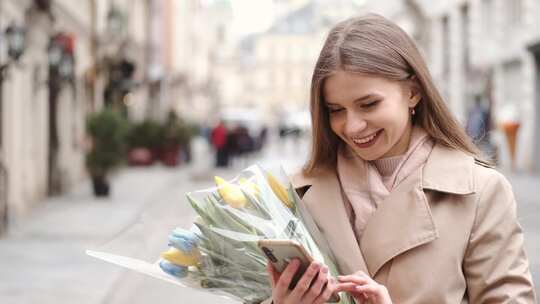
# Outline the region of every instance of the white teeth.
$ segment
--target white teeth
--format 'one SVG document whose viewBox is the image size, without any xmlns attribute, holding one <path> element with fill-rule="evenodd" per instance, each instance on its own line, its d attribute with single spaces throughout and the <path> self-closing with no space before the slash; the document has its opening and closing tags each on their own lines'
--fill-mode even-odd
<svg viewBox="0 0 540 304">
<path fill-rule="evenodd" d="M 375 138 L 377 134 L 377 132 L 367 137 L 357 139 L 353 138 L 352 141 L 358 144 L 363 144 L 369 142 Z"/>
</svg>

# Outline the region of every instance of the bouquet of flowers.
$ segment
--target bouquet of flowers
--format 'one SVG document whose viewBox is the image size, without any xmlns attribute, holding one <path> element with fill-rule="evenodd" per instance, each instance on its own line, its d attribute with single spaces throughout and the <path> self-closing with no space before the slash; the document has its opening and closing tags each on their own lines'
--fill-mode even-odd
<svg viewBox="0 0 540 304">
<path fill-rule="evenodd" d="M 290 239 L 302 244 L 314 259 L 328 266 L 331 274 L 335 276 L 338 272 L 331 251 L 307 212 L 291 184 L 282 183 L 273 175 L 257 166 L 251 166 L 230 182 L 215 176 L 216 188 L 188 193 L 187 199 L 198 215 L 190 230 L 177 228 L 169 235 L 168 250 L 162 253 L 158 263 L 161 269 L 183 285 L 219 293 L 246 303 L 258 303 L 270 297 L 271 291 L 266 267 L 267 261 L 265 255 L 257 246 L 257 241 L 263 239 Z M 352 303 L 349 297 L 341 297 L 341 303 Z"/>
</svg>

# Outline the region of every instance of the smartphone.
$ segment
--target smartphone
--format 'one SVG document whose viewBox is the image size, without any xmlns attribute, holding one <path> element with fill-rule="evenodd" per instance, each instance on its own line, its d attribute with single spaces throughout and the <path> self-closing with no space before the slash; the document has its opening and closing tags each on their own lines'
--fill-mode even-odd
<svg viewBox="0 0 540 304">
<path fill-rule="evenodd" d="M 314 260 L 308 252 L 304 248 L 302 245 L 295 241 L 290 240 L 266 239 L 264 240 L 259 240 L 258 245 L 276 270 L 280 273 L 284 271 L 289 262 L 296 258 L 300 261 L 300 266 L 298 270 L 295 274 L 288 289 L 293 289 L 301 278 L 304 273 Z M 338 294 L 333 294 L 329 301 L 332 303 L 339 302 L 340 298 Z M 316 276 L 312 283 L 316 281 Z"/>
</svg>

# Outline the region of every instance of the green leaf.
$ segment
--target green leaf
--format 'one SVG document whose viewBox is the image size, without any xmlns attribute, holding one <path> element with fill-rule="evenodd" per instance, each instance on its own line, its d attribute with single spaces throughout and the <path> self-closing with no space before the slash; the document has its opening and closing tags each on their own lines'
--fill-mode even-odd
<svg viewBox="0 0 540 304">
<path fill-rule="evenodd" d="M 210 225 L 214 225 L 215 224 L 214 219 L 211 215 L 207 213 L 207 208 L 205 208 L 189 194 L 186 195 L 186 196 L 188 200 L 192 207 L 203 220 L 206 224 Z"/>
</svg>

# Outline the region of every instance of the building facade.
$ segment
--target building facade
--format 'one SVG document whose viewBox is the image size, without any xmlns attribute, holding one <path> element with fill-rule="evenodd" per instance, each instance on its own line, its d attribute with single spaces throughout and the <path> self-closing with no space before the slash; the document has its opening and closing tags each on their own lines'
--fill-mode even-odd
<svg viewBox="0 0 540 304">
<path fill-rule="evenodd" d="M 0 55 L 1 77 L 0 88 L 0 234 L 6 230 L 8 221 L 14 221 L 47 196 L 61 194 L 86 177 L 84 157 L 86 151 L 85 122 L 87 114 L 101 109 L 107 102 L 107 90 L 110 86 L 110 67 L 119 62 L 126 63 L 135 71 L 123 89 L 124 95 L 120 101 L 125 107 L 130 117 L 141 117 L 145 115 L 149 93 L 148 68 L 152 58 L 151 45 L 147 42 L 151 32 L 150 21 L 152 17 L 148 9 L 152 1 L 122 1 L 100 0 L 77 1 L 65 0 L 2 0 L 0 4 Z M 12 55 L 9 31 L 16 26 L 24 29 L 24 53 L 15 61 Z"/>
<path fill-rule="evenodd" d="M 438 1 L 414 0 L 429 21 L 430 33 L 428 52 L 430 65 L 437 81 L 452 108 L 462 122 L 466 123 L 467 113 L 476 95 L 489 100 L 495 127 L 491 133 L 494 141 L 499 148 L 499 159 L 501 167 L 510 167 L 509 147 L 499 125 L 509 121 L 519 122 L 520 126 L 517 134 L 516 155 L 517 169 L 527 171 L 540 170 L 540 134 L 539 127 L 540 107 L 539 64 L 540 22 L 536 17 L 540 10 L 540 3 L 535 0 L 454 0 Z"/>
<path fill-rule="evenodd" d="M 214 65 L 216 53 L 226 33 L 224 25 L 230 17 L 227 1 L 177 0 L 1 0 L 0 5 L 0 134 L 0 234 L 6 230 L 7 223 L 26 213 L 29 209 L 47 196 L 61 194 L 86 177 L 84 158 L 88 144 L 85 132 L 86 116 L 107 106 L 122 112 L 131 120 L 164 119 L 169 111 L 175 111 L 182 116 L 200 121 L 215 109 L 215 92 Z M 10 41 L 25 42 L 23 55 L 14 60 Z M 17 41 L 19 36 L 7 35 L 20 27 L 24 28 L 25 36 Z"/>
<path fill-rule="evenodd" d="M 266 113 L 267 123 L 274 125 L 287 117 L 306 110 L 309 104 L 310 84 L 314 66 L 329 29 L 337 23 L 347 18 L 369 12 L 381 14 L 395 21 L 423 44 L 426 38 L 422 27 L 426 21 L 419 17 L 419 13 L 413 2 L 400 0 L 378 1 L 346 0 L 333 1 L 325 0 L 312 0 L 292 1 L 277 1 L 278 16 L 272 26 L 267 31 L 246 37 L 239 44 L 235 59 L 235 65 L 231 64 L 223 83 L 230 83 L 226 88 L 222 102 L 226 108 L 235 105 L 257 108 L 262 113 Z"/>
<path fill-rule="evenodd" d="M 364 11 L 365 7 L 356 1 L 344 0 L 337 1 L 317 0 L 310 1 L 292 1 L 293 10 L 287 11 L 281 7 L 281 14 L 267 31 L 247 37 L 240 43 L 238 57 L 240 63 L 237 70 L 242 86 L 236 99 L 237 103 L 257 108 L 262 112 L 267 119 L 267 123 L 274 125 L 286 116 L 306 109 L 309 103 L 309 92 L 311 77 L 316 60 L 327 33 L 331 26 L 340 21 Z"/>
<path fill-rule="evenodd" d="M 61 32 L 57 26 L 58 22 L 48 1 L 1 1 L 0 6 L 0 27 L 3 31 L 1 63 L 8 65 L 5 71 L 0 90 L 2 104 L 1 121 L 2 143 L 1 147 L 2 163 L 5 170 L 5 186 L 2 190 L 4 215 L 2 223 L 5 227 L 9 218 L 13 219 L 23 214 L 38 201 L 46 196 L 59 194 L 83 176 L 83 151 L 82 146 L 84 107 L 78 98 L 75 84 L 77 80 L 73 57 L 73 33 Z M 5 29 L 14 25 L 24 28 L 26 35 L 23 55 L 15 62 L 10 58 L 8 37 Z M 64 53 L 62 65 L 53 65 L 53 59 L 59 56 L 51 57 L 54 45 Z M 58 74 L 62 67 L 62 78 L 51 76 Z"/>
</svg>

